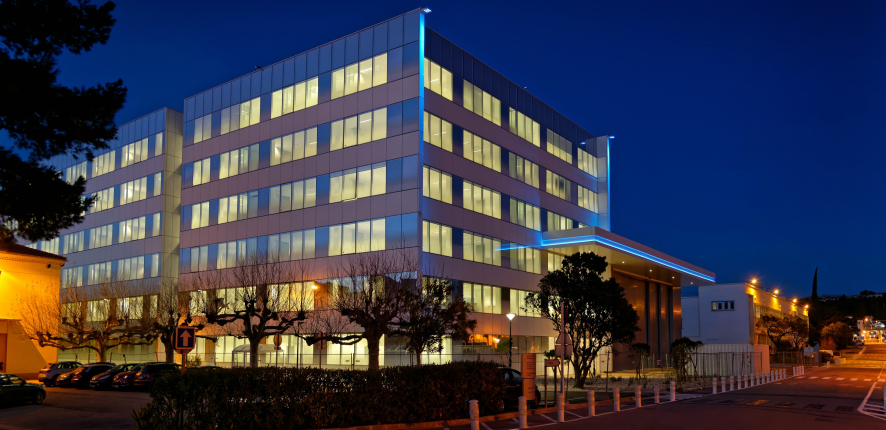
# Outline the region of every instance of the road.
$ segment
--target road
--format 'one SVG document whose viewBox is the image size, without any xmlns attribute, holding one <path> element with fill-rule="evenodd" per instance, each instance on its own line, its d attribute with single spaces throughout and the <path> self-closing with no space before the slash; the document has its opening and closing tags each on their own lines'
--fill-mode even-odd
<svg viewBox="0 0 886 430">
<path fill-rule="evenodd" d="M 596 407 L 597 416 L 588 418 L 585 408 L 566 412 L 566 423 L 555 423 L 555 414 L 528 416 L 529 427 L 547 427 L 551 430 L 584 430 L 590 428 L 626 428 L 668 430 L 736 430 L 801 429 L 805 430 L 862 429 L 886 429 L 886 416 L 883 412 L 883 391 L 886 378 L 886 345 L 868 346 L 856 359 L 849 360 L 842 365 L 808 371 L 803 375 L 763 385 L 714 395 L 684 396 L 684 400 L 653 405 L 648 405 L 650 399 L 644 399 L 644 406 L 638 409 L 631 403 L 623 404 L 620 412 L 613 412 L 611 406 Z M 500 430 L 517 428 L 516 418 L 483 423 L 480 430 Z M 443 430 L 469 430 L 467 426 L 454 426 Z"/>
<path fill-rule="evenodd" d="M 846 429 L 886 429 L 883 394 L 886 377 L 886 345 L 873 345 L 865 348 L 859 356 L 841 365 L 807 371 L 805 375 L 790 377 L 784 380 L 754 387 L 717 394 L 681 395 L 682 400 L 654 405 L 651 399 L 644 398 L 644 406 L 638 409 L 631 403 L 623 403 L 621 412 L 613 412 L 610 405 L 597 405 L 597 416 L 588 418 L 586 409 L 569 410 L 566 414 L 567 423 L 557 423 L 555 414 L 533 415 L 528 418 L 529 427 L 546 427 L 550 430 L 584 430 L 590 428 L 626 428 L 667 430 L 686 429 L 737 430 Z M 44 404 L 0 407 L 0 430 L 59 428 L 70 429 L 132 429 L 132 411 L 150 400 L 145 392 L 118 392 L 49 388 Z M 482 423 L 481 430 L 508 430 L 517 428 L 516 418 Z M 469 430 L 469 426 L 454 426 L 443 430 Z M 662 400 L 667 401 L 667 393 L 662 392 Z"/>
<path fill-rule="evenodd" d="M 37 429 L 68 429 L 72 430 L 89 429 L 133 429 L 132 411 L 149 402 L 148 394 L 143 392 L 124 392 L 83 390 L 51 387 L 46 389 L 47 397 L 42 405 L 9 405 L 0 407 L 0 430 Z"/>
</svg>

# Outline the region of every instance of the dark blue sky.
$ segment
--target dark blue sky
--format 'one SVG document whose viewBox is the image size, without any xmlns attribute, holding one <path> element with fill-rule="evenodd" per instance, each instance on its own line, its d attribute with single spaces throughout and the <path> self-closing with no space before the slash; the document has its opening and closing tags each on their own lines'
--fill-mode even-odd
<svg viewBox="0 0 886 430">
<path fill-rule="evenodd" d="M 84 55 L 61 59 L 62 83 L 81 86 L 122 77 L 130 95 L 117 120 L 121 123 L 166 105 L 181 111 L 184 98 L 267 65 L 420 6 L 432 8 L 427 24 L 596 135 L 616 135 L 611 148 L 613 231 L 717 273 L 718 282 L 738 282 L 757 276 L 765 286 L 777 286 L 790 295 L 809 295 L 815 266 L 819 266 L 820 293 L 856 293 L 863 289 L 885 291 L 882 274 L 886 261 L 886 1 L 600 1 L 564 3 L 529 1 L 494 2 L 429 0 L 423 3 L 392 1 L 360 2 L 120 2 L 110 43 Z"/>
</svg>

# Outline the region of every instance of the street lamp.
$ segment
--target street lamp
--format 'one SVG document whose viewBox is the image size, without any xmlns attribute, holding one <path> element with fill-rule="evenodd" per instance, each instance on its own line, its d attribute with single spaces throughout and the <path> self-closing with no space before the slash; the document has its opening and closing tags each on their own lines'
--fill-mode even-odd
<svg viewBox="0 0 886 430">
<path fill-rule="evenodd" d="M 512 351 L 513 347 L 512 324 L 512 320 L 516 315 L 512 313 L 505 314 L 509 321 L 509 349 L 508 360 L 509 368 L 513 367 L 512 366 Z"/>
</svg>

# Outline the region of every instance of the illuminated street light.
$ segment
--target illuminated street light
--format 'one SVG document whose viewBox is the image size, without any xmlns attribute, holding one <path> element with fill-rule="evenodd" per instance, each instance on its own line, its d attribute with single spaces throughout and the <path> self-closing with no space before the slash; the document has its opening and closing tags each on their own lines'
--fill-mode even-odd
<svg viewBox="0 0 886 430">
<path fill-rule="evenodd" d="M 780 292 L 779 291 L 778 289 L 775 289 L 773 294 L 776 295 Z"/>
<path fill-rule="evenodd" d="M 511 368 L 512 366 L 512 355 L 513 345 L 512 322 L 513 318 L 517 315 L 509 313 L 505 315 L 509 321 L 509 334 L 508 367 Z"/>
<path fill-rule="evenodd" d="M 752 284 L 756 284 L 757 280 L 756 278 L 753 278 L 751 281 Z"/>
</svg>

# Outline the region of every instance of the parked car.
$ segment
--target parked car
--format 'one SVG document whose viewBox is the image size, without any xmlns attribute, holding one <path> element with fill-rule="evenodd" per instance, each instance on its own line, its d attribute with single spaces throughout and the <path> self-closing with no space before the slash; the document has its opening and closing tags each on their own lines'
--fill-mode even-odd
<svg viewBox="0 0 886 430">
<path fill-rule="evenodd" d="M 506 393 L 505 400 L 506 404 L 516 404 L 521 396 L 523 396 L 522 380 L 522 376 L 520 372 L 506 367 L 500 367 L 506 386 Z M 537 385 L 535 388 L 535 401 L 529 401 L 530 404 L 536 404 L 541 398 Z"/>
<path fill-rule="evenodd" d="M 51 386 L 55 385 L 57 377 L 62 374 L 70 372 L 82 365 L 80 362 L 74 361 L 66 361 L 62 362 L 59 362 L 47 364 L 44 368 L 40 369 L 38 376 L 38 380 L 47 386 Z"/>
<path fill-rule="evenodd" d="M 111 388 L 115 376 L 123 372 L 127 372 L 134 369 L 135 367 L 140 365 L 137 363 L 131 363 L 127 364 L 123 364 L 115 366 L 103 372 L 92 377 L 89 383 L 89 387 L 94 389 Z"/>
<path fill-rule="evenodd" d="M 91 378 L 91 377 L 108 369 L 109 368 L 114 366 L 114 363 L 100 362 L 88 363 L 77 368 L 70 372 L 60 375 L 57 379 L 57 386 L 62 387 L 70 387 L 81 386 L 86 386 Z M 82 382 L 80 375 L 84 372 L 88 372 L 89 376 Z M 96 370 L 92 370 L 92 366 L 100 365 L 105 367 L 97 369 L 97 374 Z"/>
<path fill-rule="evenodd" d="M 174 363 L 148 363 L 135 375 L 134 382 L 135 387 L 141 387 L 150 388 L 150 387 L 156 379 L 166 374 L 177 372 L 181 372 L 181 365 Z"/>
<path fill-rule="evenodd" d="M 75 372 L 71 379 L 71 385 L 77 388 L 88 388 L 93 377 L 104 372 L 109 370 L 114 367 L 114 363 L 100 363 L 98 364 L 91 364 L 84 366 L 76 371 Z"/>
<path fill-rule="evenodd" d="M 112 387 L 115 389 L 119 389 L 123 390 L 133 388 L 134 386 L 134 378 L 137 373 L 146 365 L 151 363 L 138 363 L 129 370 L 127 371 L 121 372 L 114 376 L 112 382 Z"/>
<path fill-rule="evenodd" d="M 28 383 L 23 379 L 15 375 L 7 374 L 0 374 L 0 403 L 9 403 L 31 401 L 38 404 L 42 403 L 46 396 L 46 392 L 44 387 L 37 383 Z"/>
</svg>

